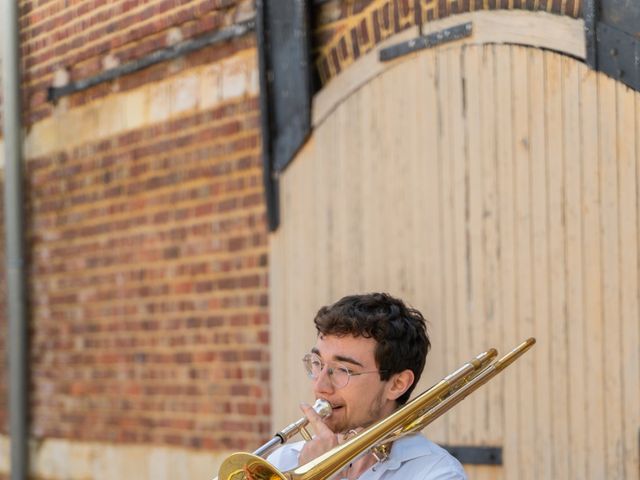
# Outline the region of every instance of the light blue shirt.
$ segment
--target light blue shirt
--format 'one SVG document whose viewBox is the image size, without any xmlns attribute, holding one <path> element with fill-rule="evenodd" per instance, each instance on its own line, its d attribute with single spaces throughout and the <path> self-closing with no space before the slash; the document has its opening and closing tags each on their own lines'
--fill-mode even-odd
<svg viewBox="0 0 640 480">
<path fill-rule="evenodd" d="M 466 480 L 467 478 L 461 465 L 452 455 L 420 434 L 404 436 L 394 442 L 389 457 L 383 462 L 374 465 L 360 476 L 358 480 Z M 271 454 L 267 460 L 282 472 L 298 467 L 298 458 L 304 444 L 304 441 L 285 445 Z"/>
</svg>

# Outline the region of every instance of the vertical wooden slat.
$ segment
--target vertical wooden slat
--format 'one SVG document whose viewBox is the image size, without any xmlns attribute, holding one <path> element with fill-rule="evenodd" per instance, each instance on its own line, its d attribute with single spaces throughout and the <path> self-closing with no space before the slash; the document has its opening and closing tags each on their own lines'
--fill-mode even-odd
<svg viewBox="0 0 640 480">
<path fill-rule="evenodd" d="M 374 222 L 377 208 L 374 180 L 374 175 L 368 171 L 376 161 L 376 155 L 377 147 L 374 143 L 380 127 L 380 119 L 371 114 L 372 107 L 370 105 L 367 109 L 368 114 L 362 116 L 362 147 L 363 168 L 361 181 L 362 185 L 362 194 L 367 202 L 367 207 L 363 213 L 363 228 L 365 232 L 374 232 L 376 226 Z M 376 246 L 382 241 L 382 235 L 365 235 L 362 241 L 363 258 L 375 258 Z M 361 272 L 367 290 L 372 282 L 379 277 L 378 268 L 378 263 L 366 261 L 361 268 Z M 378 101 L 373 94 L 374 82 L 370 82 L 361 88 L 362 102 L 373 102 Z"/>
<path fill-rule="evenodd" d="M 300 283 L 292 281 L 300 272 L 301 262 L 305 260 L 307 253 L 305 245 L 307 238 L 289 234 L 286 243 L 285 254 L 295 267 L 291 275 L 285 283 L 287 291 L 289 312 L 286 316 L 289 320 L 288 329 L 294 336 L 285 336 L 286 342 L 283 348 L 288 352 L 289 360 L 291 365 L 299 366 L 296 357 L 300 358 L 302 351 L 298 350 L 303 342 L 298 345 L 293 344 L 293 338 L 301 339 L 308 328 L 303 323 L 309 320 L 303 313 L 307 290 Z M 292 198 L 299 198 L 306 182 L 305 180 L 308 176 L 305 171 L 312 165 L 309 161 L 293 166 L 291 173 L 294 177 L 286 194 Z M 297 202 L 289 201 L 289 216 L 298 224 L 304 216 L 308 206 L 308 199 Z M 293 391 L 295 385 L 300 385 L 295 379 L 302 379 L 301 372 L 295 371 L 286 381 L 286 392 Z M 309 389 L 300 389 L 305 398 L 309 400 Z M 299 413 L 299 408 L 295 413 Z"/>
<path fill-rule="evenodd" d="M 532 268 L 531 221 L 531 163 L 530 150 L 531 134 L 529 103 L 528 65 L 529 59 L 526 48 L 516 47 L 513 51 L 513 123 L 515 195 L 516 261 L 517 302 L 516 319 L 518 337 L 527 337 L 533 330 Z M 533 387 L 529 379 L 535 375 L 531 357 L 522 359 L 519 363 L 520 372 L 518 388 L 519 402 L 518 424 L 522 437 L 521 441 L 530 447 L 520 455 L 520 478 L 534 478 L 536 463 L 534 451 L 535 441 L 535 428 L 536 420 Z"/>
<path fill-rule="evenodd" d="M 327 259 L 329 267 L 331 297 L 336 300 L 342 297 L 346 287 L 345 274 L 343 263 L 345 259 L 344 245 L 345 241 L 345 218 L 346 214 L 342 206 L 346 195 L 344 183 L 344 177 L 341 170 L 345 164 L 345 143 L 349 133 L 344 131 L 347 104 L 342 104 L 336 110 L 334 117 L 334 134 L 331 141 L 335 144 L 330 148 L 334 152 L 322 160 L 326 165 L 323 183 L 331 186 L 331 191 L 327 195 L 327 225 L 329 234 L 327 248 Z"/>
<path fill-rule="evenodd" d="M 340 220 L 342 236 L 340 244 L 340 249 L 342 253 L 340 258 L 341 264 L 339 268 L 343 274 L 339 276 L 342 281 L 339 287 L 340 292 L 337 296 L 341 296 L 351 293 L 364 291 L 364 282 L 359 270 L 364 263 L 362 244 L 365 237 L 363 215 L 368 206 L 369 199 L 363 193 L 363 188 L 360 180 L 364 170 L 363 164 L 364 160 L 361 153 L 362 137 L 359 133 L 360 123 L 354 124 L 353 119 L 362 117 L 362 94 L 359 92 L 354 95 L 353 101 L 349 102 L 339 117 L 340 129 L 344 136 L 341 140 L 345 147 L 339 151 L 340 165 L 336 168 L 340 175 L 341 190 L 339 196 L 335 197 L 336 204 L 336 210 L 340 212 Z M 349 211 L 343 208 L 345 204 L 350 205 Z"/>
<path fill-rule="evenodd" d="M 280 334 L 286 325 L 286 318 L 285 313 L 287 302 L 284 285 L 286 277 L 284 246 L 285 229 L 281 228 L 276 234 L 272 234 L 270 239 L 269 258 L 270 271 L 269 276 L 269 291 L 270 313 L 271 319 L 269 333 L 271 351 L 280 353 L 271 356 L 271 364 L 273 371 L 286 371 L 286 356 L 284 351 L 285 335 Z M 271 376 L 271 401 L 279 405 L 283 403 L 282 399 L 285 379 L 281 377 Z M 272 424 L 270 428 L 275 429 L 282 416 L 284 409 L 274 409 L 271 420 Z M 281 214 L 285 213 L 286 209 L 283 204 Z M 273 265 L 279 265 L 281 268 L 273 268 Z"/>
<path fill-rule="evenodd" d="M 465 322 L 468 326 L 468 345 L 466 356 L 486 348 L 484 316 L 483 256 L 482 220 L 483 197 L 482 159 L 483 155 L 481 130 L 477 127 L 481 124 L 480 87 L 480 47 L 473 46 L 466 49 L 463 68 L 465 98 L 463 115 L 465 120 L 464 135 L 468 140 L 465 156 L 467 165 L 466 172 L 466 186 L 467 196 L 465 208 L 467 218 L 465 227 L 467 275 L 465 300 L 466 306 Z M 469 440 L 472 444 L 485 443 L 484 426 L 486 419 L 487 389 L 479 390 L 470 404 L 471 414 L 468 420 L 470 431 Z"/>
<path fill-rule="evenodd" d="M 564 202 L 564 215 L 566 223 L 566 283 L 568 338 L 568 353 L 571 367 L 584 361 L 585 343 L 584 307 L 582 301 L 584 275 L 582 261 L 582 170 L 582 138 L 580 102 L 581 95 L 580 86 L 580 78 L 585 71 L 570 59 L 561 59 L 562 73 L 564 81 L 563 116 L 565 197 Z M 569 458 L 571 478 L 578 480 L 587 478 L 586 439 L 587 435 L 585 414 L 586 408 L 586 370 L 582 368 L 573 368 L 565 372 L 569 388 L 569 439 L 573 453 Z"/>
<path fill-rule="evenodd" d="M 501 315 L 499 297 L 500 290 L 499 267 L 500 256 L 499 243 L 498 168 L 497 138 L 502 127 L 497 116 L 496 105 L 498 93 L 496 82 L 496 65 L 495 46 L 487 45 L 482 48 L 480 82 L 478 94 L 480 98 L 481 117 L 479 119 L 479 128 L 481 140 L 481 162 L 482 194 L 482 227 L 481 254 L 484 258 L 483 273 L 483 303 L 482 320 L 484 335 L 484 348 L 503 345 L 500 325 Z M 480 412 L 481 420 L 480 429 L 485 432 L 488 445 L 500 445 L 503 441 L 501 400 L 503 393 L 500 382 L 496 382 L 487 388 L 485 411 Z M 498 473 L 495 468 L 493 474 L 495 479 Z"/>
<path fill-rule="evenodd" d="M 392 271 L 391 275 L 395 280 L 394 291 L 412 305 L 415 301 L 416 295 L 416 286 L 413 280 L 416 266 L 412 261 L 416 253 L 414 240 L 416 233 L 415 217 L 410 213 L 413 209 L 411 192 L 414 188 L 416 177 L 415 159 L 418 153 L 412 141 L 416 127 L 415 119 L 416 101 L 416 78 L 415 65 L 404 62 L 393 69 L 393 75 L 389 75 L 389 79 L 395 86 L 403 81 L 406 86 L 406 94 L 394 102 L 392 108 L 394 113 L 392 119 L 399 128 L 393 130 L 392 144 L 392 151 L 397 152 L 394 170 L 404 171 L 407 177 L 390 183 L 391 188 L 390 196 L 398 199 L 391 203 L 391 208 L 407 212 L 407 215 L 395 215 L 392 227 L 396 240 L 389 245 L 393 254 Z"/>
<path fill-rule="evenodd" d="M 433 147 L 434 130 L 431 118 L 434 110 L 426 111 L 426 96 L 433 93 L 433 84 L 428 77 L 427 56 L 423 54 L 415 59 L 413 69 L 410 73 L 409 85 L 407 96 L 409 103 L 406 113 L 410 124 L 410 134 L 408 138 L 410 178 L 406 186 L 409 208 L 409 215 L 413 233 L 408 243 L 408 253 L 413 259 L 409 273 L 409 296 L 412 304 L 421 311 L 426 318 L 439 318 L 439 314 L 434 315 L 432 308 L 437 308 L 437 303 L 428 298 L 427 286 L 428 278 L 426 266 L 431 256 L 426 253 L 438 246 L 427 247 L 431 239 L 426 234 L 424 224 L 433 224 L 433 205 L 427 199 L 433 194 L 431 180 L 434 169 L 429 166 L 429 150 L 424 148 L 425 143 Z M 430 355 L 428 359 L 429 366 L 425 368 L 423 379 L 430 373 L 434 356 Z M 423 205 L 422 209 L 415 208 L 415 205 Z M 421 159 L 421 161 L 411 161 L 411 159 Z"/>
<path fill-rule="evenodd" d="M 284 268 L 280 274 L 272 275 L 271 285 L 275 279 L 278 283 L 278 287 L 270 290 L 270 301 L 274 301 L 274 297 L 280 298 L 280 303 L 277 309 L 271 309 L 271 316 L 277 315 L 283 320 L 277 327 L 274 321 L 270 336 L 273 342 L 273 348 L 282 354 L 273 356 L 273 362 L 274 368 L 285 368 L 290 360 L 289 356 L 290 352 L 288 348 L 290 339 L 287 335 L 282 335 L 282 330 L 288 331 L 290 319 L 292 318 L 287 286 L 289 270 Z M 274 247 L 271 251 L 270 261 L 283 261 L 286 257 L 287 245 L 290 240 L 291 232 L 281 230 L 273 240 Z M 284 377 L 274 378 L 272 382 L 273 390 L 273 401 L 279 404 L 284 403 L 289 405 L 285 392 L 290 390 L 292 377 L 288 375 Z M 284 420 L 285 413 L 281 411 L 272 418 L 275 426 Z M 292 217 L 287 201 L 282 206 L 282 214 L 288 218 Z M 287 195 L 283 193 L 283 199 Z"/>
<path fill-rule="evenodd" d="M 482 270 L 479 274 L 482 287 L 482 309 L 479 313 L 482 326 L 481 341 L 479 350 L 493 346 L 501 346 L 501 331 L 498 323 L 499 318 L 498 235 L 497 162 L 497 134 L 496 129 L 499 124 L 496 112 L 495 51 L 493 46 L 487 45 L 475 48 L 480 49 L 479 82 L 479 111 L 478 124 L 481 146 L 478 160 L 480 164 L 479 173 L 482 185 L 481 197 L 478 201 L 480 220 L 480 237 L 477 251 L 482 260 Z M 503 393 L 500 382 L 493 382 L 482 391 L 483 397 L 477 399 L 479 421 L 477 426 L 482 433 L 481 442 L 487 445 L 503 445 L 502 418 L 502 409 L 500 403 Z M 503 467 L 481 467 L 481 478 L 494 480 L 503 478 Z"/>
<path fill-rule="evenodd" d="M 370 110 L 373 118 L 371 123 L 372 127 L 368 137 L 370 143 L 371 153 L 370 166 L 376 169 L 376 175 L 372 172 L 365 175 L 369 177 L 371 211 L 366 214 L 370 223 L 371 232 L 377 232 L 384 228 L 387 228 L 383 219 L 387 211 L 389 199 L 385 199 L 383 178 L 387 176 L 390 168 L 387 162 L 382 160 L 389 157 L 388 134 L 384 117 L 384 85 L 379 78 L 371 82 L 371 89 L 369 93 L 372 108 Z M 369 268 L 374 274 L 368 279 L 371 286 L 384 286 L 388 275 L 388 267 L 387 262 L 379 262 Z M 372 258 L 384 258 L 386 247 L 385 243 L 389 241 L 385 235 L 375 235 L 367 240 L 371 248 Z"/>
<path fill-rule="evenodd" d="M 554 393 L 548 420 L 551 424 L 550 438 L 553 446 L 547 447 L 552 458 L 552 471 L 548 478 L 570 478 L 567 453 L 570 449 L 568 437 L 569 399 L 568 328 L 566 310 L 566 291 L 565 270 L 566 264 L 565 245 L 564 186 L 564 176 L 565 160 L 563 153 L 564 138 L 563 99 L 565 85 L 563 77 L 562 62 L 556 55 L 546 52 L 545 57 L 545 117 L 547 144 L 546 162 L 547 166 L 549 267 L 549 330 L 550 370 L 548 379 L 549 389 L 553 388 Z"/>
<path fill-rule="evenodd" d="M 400 166 L 407 159 L 401 159 L 402 153 L 397 154 L 399 130 L 387 128 L 385 120 L 381 138 L 385 144 L 379 148 L 383 156 L 377 158 L 395 159 L 391 162 L 379 162 L 378 168 L 383 179 L 377 193 L 384 199 L 379 211 L 381 216 L 380 229 L 387 228 L 388 232 L 382 246 L 380 257 L 388 259 L 384 264 L 384 276 L 383 280 L 391 292 L 399 296 L 403 296 L 401 277 L 404 273 L 405 265 L 400 265 L 398 259 L 401 255 L 405 215 L 396 215 L 395 213 L 403 208 L 404 202 L 404 194 L 398 194 L 397 189 L 398 182 L 393 180 L 398 171 L 407 171 Z M 402 79 L 398 76 L 398 68 L 392 68 L 385 77 L 380 94 L 382 110 L 379 115 L 384 119 L 385 112 L 391 122 L 397 125 L 401 117 L 401 125 L 405 126 L 406 112 L 400 113 L 395 99 L 384 93 L 397 86 L 399 81 L 406 85 L 406 78 Z M 392 197 L 394 201 L 389 201 Z"/>
<path fill-rule="evenodd" d="M 328 181 L 328 171 L 331 167 L 331 160 L 335 154 L 335 136 L 336 122 L 327 122 L 314 136 L 314 143 L 316 147 L 316 152 L 313 160 L 315 164 L 312 173 L 318 186 L 313 197 L 313 221 L 317 224 L 315 241 L 312 254 L 318 257 L 317 269 L 313 273 L 319 277 L 318 293 L 322 300 L 319 304 L 315 305 L 314 309 L 319 308 L 323 303 L 335 300 L 333 296 L 332 287 L 331 263 L 327 256 L 331 251 L 331 238 L 333 234 L 331 218 L 333 208 L 329 203 L 330 199 L 328 189 L 323 187 L 323 182 Z M 293 230 L 302 226 L 293 223 L 288 229 Z M 291 201 L 295 202 L 298 199 L 292 198 Z M 292 261 L 287 260 L 288 265 Z"/>
<path fill-rule="evenodd" d="M 297 232 L 284 228 L 271 238 L 273 260 L 287 263 L 288 268 L 271 272 L 270 285 L 270 299 L 273 303 L 272 318 L 278 319 L 272 323 L 271 336 L 274 347 L 273 363 L 275 371 L 286 371 L 287 375 L 274 376 L 272 382 L 274 403 L 286 406 L 286 409 L 274 409 L 274 428 L 280 427 L 299 414 L 298 402 L 311 399 L 310 389 L 300 366 L 300 359 L 303 351 L 312 345 L 313 337 L 311 310 L 315 302 L 312 295 L 313 291 L 301 283 L 293 280 L 301 275 L 302 264 L 311 260 L 308 256 L 307 243 L 313 240 L 313 227 L 304 232 L 310 237 L 298 237 Z M 298 198 L 302 190 L 314 195 L 307 187 L 314 175 L 310 172 L 317 166 L 314 161 L 301 161 L 289 169 L 289 175 L 294 181 L 284 184 L 281 193 L 283 219 L 292 224 L 299 223 L 304 218 L 314 201 L 309 198 L 294 202 L 291 198 Z M 313 157 L 315 148 L 308 145 L 302 155 Z M 290 391 L 298 392 L 297 398 L 291 398 Z"/>
<path fill-rule="evenodd" d="M 422 299 L 421 309 L 426 316 L 429 323 L 429 334 L 432 341 L 432 350 L 428 357 L 424 377 L 421 383 L 425 388 L 434 383 L 446 374 L 445 353 L 446 337 L 443 282 L 444 270 L 442 257 L 433 253 L 443 251 L 443 237 L 440 201 L 442 193 L 442 169 L 438 125 L 438 104 L 436 84 L 437 72 L 434 52 L 430 51 L 418 57 L 418 75 L 419 83 L 416 90 L 416 121 L 414 141 L 416 145 L 418 159 L 416 177 L 421 185 L 413 190 L 413 195 L 419 195 L 421 200 L 416 199 L 413 210 L 418 233 L 416 237 L 417 247 L 416 261 L 419 266 L 417 273 L 418 298 Z M 446 441 L 446 418 L 437 421 L 427 429 L 427 434 L 436 441 Z"/>
<path fill-rule="evenodd" d="M 446 371 L 451 371 L 455 364 L 457 355 L 457 331 L 456 324 L 454 258 L 455 253 L 454 246 L 453 203 L 452 144 L 454 140 L 454 133 L 451 127 L 448 111 L 450 92 L 449 57 L 446 52 L 437 52 L 436 57 L 438 96 L 439 104 L 437 109 L 440 141 L 442 186 L 441 208 L 443 248 L 442 256 L 443 260 L 444 308 L 443 318 L 445 329 L 445 338 L 446 342 L 445 359 Z M 458 432 L 457 424 L 458 418 L 457 412 L 453 411 L 446 419 L 447 431 L 446 441 L 450 443 Z"/>
<path fill-rule="evenodd" d="M 291 310 L 288 317 L 289 321 L 287 330 L 277 334 L 287 336 L 289 344 L 286 348 L 289 353 L 289 362 L 292 372 L 285 395 L 289 396 L 292 391 L 298 392 L 298 398 L 288 400 L 292 403 L 287 418 L 283 420 L 285 425 L 301 413 L 298 405 L 301 400 L 312 401 L 311 385 L 304 374 L 301 363 L 301 357 L 315 344 L 315 332 L 312 321 L 319 304 L 326 302 L 326 298 L 318 298 L 315 290 L 296 280 L 304 275 L 305 269 L 316 262 L 315 256 L 310 255 L 310 247 L 316 240 L 320 226 L 315 218 L 310 217 L 309 212 L 313 211 L 316 204 L 316 188 L 314 184 L 315 172 L 318 166 L 315 160 L 316 146 L 313 141 L 306 145 L 303 153 L 309 156 L 297 165 L 290 165 L 292 180 L 289 184 L 288 198 L 289 208 L 293 211 L 289 218 L 293 218 L 296 224 L 307 223 L 307 228 L 300 232 L 291 232 L 284 255 L 291 264 L 290 275 L 286 283 L 287 293 Z"/>
<path fill-rule="evenodd" d="M 640 95 L 623 85 L 617 84 L 617 139 L 619 164 L 618 175 L 619 180 L 620 236 L 620 294 L 622 331 L 621 360 L 623 407 L 623 429 L 621 433 L 623 446 L 624 468 L 624 478 L 632 478 L 640 476 L 640 409 L 638 405 L 640 394 L 640 310 L 639 302 L 640 288 L 639 282 L 640 268 L 638 253 L 640 249 L 639 213 L 640 199 Z"/>
<path fill-rule="evenodd" d="M 585 349 L 582 355 L 585 367 L 588 373 L 585 393 L 586 398 L 587 432 L 587 447 L 590 452 L 605 452 L 604 437 L 605 432 L 603 411 L 604 405 L 602 387 L 604 379 L 603 370 L 602 327 L 602 262 L 600 234 L 600 195 L 598 155 L 598 92 L 595 72 L 590 71 L 581 77 L 581 114 L 583 179 L 582 177 L 583 207 L 583 269 L 584 281 L 582 294 L 586 327 L 585 336 Z M 604 455 L 587 455 L 588 478 L 596 479 L 605 478 L 604 463 Z"/>
<path fill-rule="evenodd" d="M 601 208 L 602 254 L 603 346 L 603 359 L 604 381 L 602 387 L 606 393 L 604 416 L 605 436 L 605 470 L 611 478 L 622 478 L 623 464 L 621 435 L 623 418 L 622 406 L 621 365 L 621 333 L 619 269 L 620 269 L 618 199 L 618 192 L 616 120 L 616 87 L 614 81 L 603 75 L 598 75 L 598 119 Z"/>
<path fill-rule="evenodd" d="M 312 225 L 312 241 L 307 246 L 314 274 L 313 288 L 309 288 L 313 295 L 312 305 L 309 306 L 311 315 L 315 315 L 319 307 L 335 300 L 331 295 L 330 290 L 331 277 L 329 273 L 329 262 L 325 259 L 324 251 L 328 242 L 328 234 L 326 220 L 327 204 L 328 200 L 327 189 L 323 187 L 321 183 L 326 175 L 327 162 L 321 161 L 325 155 L 330 155 L 332 150 L 326 151 L 327 146 L 330 150 L 334 145 L 326 145 L 327 139 L 332 138 L 335 122 L 320 131 L 313 138 L 310 144 L 313 155 L 309 159 L 302 157 L 305 161 L 314 162 L 309 172 L 313 189 L 305 194 L 309 197 L 310 205 L 307 215 Z M 315 335 L 312 323 L 306 327 Z M 296 198 L 290 200 L 296 202 Z M 309 318 L 309 322 L 313 319 Z"/>
<path fill-rule="evenodd" d="M 372 234 L 386 228 L 382 222 L 386 199 L 380 193 L 383 185 L 380 178 L 385 172 L 386 165 L 385 157 L 387 153 L 386 146 L 382 140 L 384 138 L 385 122 L 381 110 L 381 102 L 383 98 L 383 87 L 380 81 L 374 80 L 366 87 L 367 99 L 370 104 L 368 111 L 370 112 L 366 119 L 368 126 L 363 135 L 363 158 L 368 159 L 367 164 L 370 168 L 363 172 L 364 185 L 363 192 L 368 202 L 368 208 L 364 210 L 365 230 L 372 233 L 364 238 L 364 250 L 367 258 L 384 258 L 381 256 L 384 249 L 385 235 Z M 370 262 L 365 262 L 364 270 L 367 289 L 380 289 L 385 285 L 386 269 L 385 262 Z"/>
<path fill-rule="evenodd" d="M 391 162 L 385 162 L 390 166 L 386 176 L 385 194 L 394 200 L 387 203 L 386 216 L 390 239 L 385 244 L 386 249 L 385 257 L 389 259 L 388 266 L 390 285 L 393 292 L 412 303 L 415 296 L 415 286 L 411 284 L 411 270 L 415 267 L 412 260 L 415 254 L 412 250 L 414 232 L 413 215 L 395 215 L 396 211 L 412 212 L 411 197 L 408 186 L 415 177 L 413 173 L 416 152 L 412 149 L 411 136 L 416 127 L 413 112 L 416 106 L 414 93 L 416 89 L 415 65 L 404 62 L 392 69 L 385 77 L 385 91 L 388 91 L 403 83 L 406 93 L 398 98 L 387 95 L 383 95 L 385 108 L 389 115 L 388 119 L 398 128 L 387 129 L 388 140 Z M 398 176 L 396 172 L 404 172 L 404 176 Z"/>
<path fill-rule="evenodd" d="M 515 214 L 514 203 L 515 187 L 514 183 L 513 142 L 512 98 L 514 83 L 512 72 L 513 47 L 508 46 L 496 58 L 496 105 L 498 132 L 497 145 L 498 191 L 499 203 L 500 297 L 501 322 L 503 329 L 502 345 L 512 345 L 519 340 L 516 329 L 516 314 L 515 227 Z M 518 423 L 519 400 L 518 391 L 518 376 L 505 373 L 501 380 L 504 386 L 504 398 L 502 402 L 504 410 L 503 430 L 504 464 L 505 476 L 519 477 L 520 472 L 520 448 L 514 447 L 521 444 L 521 436 Z"/>
<path fill-rule="evenodd" d="M 453 270 L 454 280 L 455 316 L 453 320 L 456 325 L 456 353 L 454 363 L 459 365 L 470 350 L 469 331 L 467 300 L 469 284 L 467 225 L 468 203 L 468 187 L 467 182 L 468 168 L 466 154 L 468 140 L 465 136 L 464 101 L 463 95 L 462 66 L 466 48 L 464 46 L 461 54 L 453 49 L 447 51 L 449 82 L 449 94 L 447 106 L 453 136 L 451 145 L 452 189 L 453 204 L 452 209 L 454 257 Z M 471 441 L 469 433 L 469 420 L 474 413 L 469 402 L 462 402 L 456 410 L 456 414 L 454 418 L 455 440 L 464 444 Z"/>
<path fill-rule="evenodd" d="M 532 392 L 534 396 L 536 417 L 534 431 L 536 459 L 534 464 L 535 468 L 534 478 L 551 478 L 551 450 L 548 445 L 551 440 L 550 407 L 551 397 L 548 393 L 551 389 L 549 355 L 550 338 L 549 327 L 549 249 L 547 232 L 548 222 L 547 214 L 548 186 L 548 177 L 546 159 L 547 132 L 545 118 L 545 106 L 547 102 L 544 89 L 546 73 L 544 67 L 544 51 L 529 49 L 529 86 L 531 123 L 530 128 L 531 188 L 532 226 L 533 320 L 533 330 L 539 341 L 533 354 L 529 357 L 533 362 L 534 379 L 535 387 Z"/>
</svg>

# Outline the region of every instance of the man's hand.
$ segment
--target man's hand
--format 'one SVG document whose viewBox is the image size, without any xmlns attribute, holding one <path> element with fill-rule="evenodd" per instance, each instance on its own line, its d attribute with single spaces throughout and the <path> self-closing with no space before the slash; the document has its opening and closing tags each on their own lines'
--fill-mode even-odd
<svg viewBox="0 0 640 480">
<path fill-rule="evenodd" d="M 310 405 L 303 403 L 300 406 L 315 434 L 313 439 L 306 442 L 299 456 L 299 464 L 302 465 L 314 459 L 338 445 L 338 436 L 324 423 L 322 419 L 313 409 Z"/>
<path fill-rule="evenodd" d="M 343 443 L 359 433 L 362 429 L 352 430 L 344 435 L 337 435 L 326 426 L 321 418 L 313 409 L 310 405 L 303 403 L 301 408 L 314 431 L 315 435 L 312 440 L 306 442 L 299 456 L 299 465 L 303 465 L 325 453 L 339 444 Z M 346 468 L 339 475 L 340 478 L 356 479 L 364 472 L 377 462 L 374 457 L 367 454 L 344 467 Z"/>
</svg>

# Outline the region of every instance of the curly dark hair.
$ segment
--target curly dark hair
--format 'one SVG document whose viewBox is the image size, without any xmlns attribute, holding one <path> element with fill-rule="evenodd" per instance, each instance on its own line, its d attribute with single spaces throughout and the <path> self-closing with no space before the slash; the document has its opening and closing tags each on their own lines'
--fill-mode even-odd
<svg viewBox="0 0 640 480">
<path fill-rule="evenodd" d="M 332 305 L 323 307 L 318 312 L 314 320 L 318 334 L 342 336 L 351 335 L 356 337 L 373 338 L 377 343 L 374 354 L 377 365 L 380 370 L 380 379 L 385 382 L 394 374 L 409 369 L 413 371 L 415 379 L 410 388 L 395 401 L 400 405 L 406 403 L 419 380 L 424 368 L 430 345 L 425 318 L 419 311 L 408 306 L 401 300 L 386 293 L 370 293 L 346 296 Z"/>
</svg>

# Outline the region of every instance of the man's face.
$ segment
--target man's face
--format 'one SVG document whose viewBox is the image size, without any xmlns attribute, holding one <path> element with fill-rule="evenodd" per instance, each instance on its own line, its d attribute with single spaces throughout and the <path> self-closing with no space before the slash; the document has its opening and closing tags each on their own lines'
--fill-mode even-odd
<svg viewBox="0 0 640 480">
<path fill-rule="evenodd" d="M 375 339 L 369 338 L 348 336 L 320 335 L 312 352 L 318 355 L 326 366 L 315 381 L 313 379 L 313 391 L 316 398 L 322 398 L 330 402 L 333 408 L 332 414 L 325 420 L 325 424 L 336 433 L 343 433 L 359 427 L 366 427 L 392 413 L 395 408 L 395 400 L 389 397 L 389 381 L 381 381 L 379 373 L 369 373 L 361 375 L 352 375 L 347 385 L 339 389 L 335 388 L 327 371 L 327 367 L 335 367 L 337 363 L 346 367 L 354 373 L 377 371 L 378 367 L 374 359 Z"/>
</svg>

